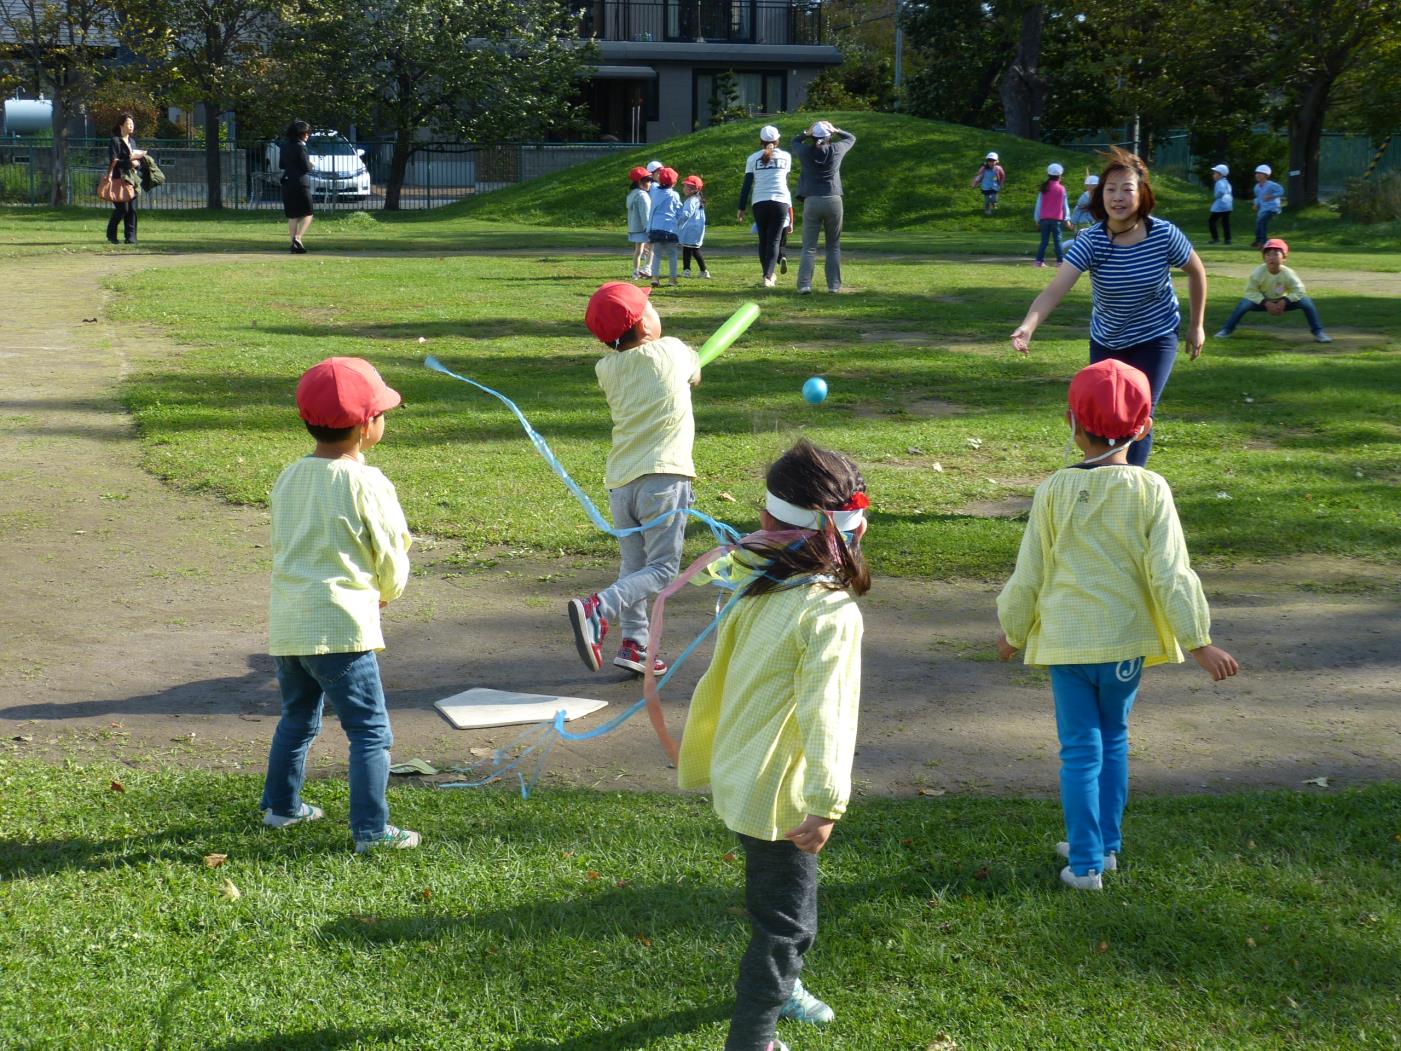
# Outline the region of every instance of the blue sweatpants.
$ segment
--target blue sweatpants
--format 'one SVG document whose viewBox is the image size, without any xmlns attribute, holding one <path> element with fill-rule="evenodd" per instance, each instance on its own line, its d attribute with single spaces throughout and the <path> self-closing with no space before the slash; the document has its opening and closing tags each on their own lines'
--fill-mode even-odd
<svg viewBox="0 0 1401 1051">
<path fill-rule="evenodd" d="M 1128 792 L 1128 718 L 1139 687 L 1143 661 L 1139 658 L 1119 662 L 1049 667 L 1060 743 L 1062 805 L 1067 831 L 1070 869 L 1077 875 L 1103 871 L 1105 852 L 1118 852 L 1122 846 L 1121 823 Z"/>
<path fill-rule="evenodd" d="M 1176 331 L 1151 340 L 1119 348 L 1110 348 L 1092 338 L 1090 342 L 1090 364 L 1111 358 L 1119 360 L 1138 369 L 1145 374 L 1149 382 L 1152 402 L 1152 414 L 1155 418 L 1157 406 L 1175 362 L 1178 340 Z M 1130 447 L 1127 459 L 1129 464 L 1142 467 L 1146 466 L 1152 444 L 1152 430 Z"/>
</svg>

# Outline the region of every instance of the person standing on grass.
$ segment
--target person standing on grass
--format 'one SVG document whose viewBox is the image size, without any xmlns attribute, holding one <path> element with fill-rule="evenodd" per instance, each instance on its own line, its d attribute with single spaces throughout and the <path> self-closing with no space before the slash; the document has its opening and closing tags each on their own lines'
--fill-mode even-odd
<svg viewBox="0 0 1401 1051">
<path fill-rule="evenodd" d="M 356 852 L 417 847 L 420 834 L 390 825 L 386 798 L 392 737 L 376 652 L 384 647 L 380 610 L 403 594 L 408 579 L 411 536 L 392 484 L 364 458 L 385 436 L 385 413 L 400 404 L 400 394 L 387 386 L 372 365 L 360 358 L 334 357 L 318 363 L 301 376 L 296 393 L 298 412 L 315 442 L 314 451 L 282 471 L 270 494 L 272 574 L 269 622 L 270 645 L 282 698 L 282 713 L 271 744 L 261 805 L 264 825 L 278 829 L 322 818 L 323 811 L 301 799 L 308 751 L 320 730 L 324 703 L 331 703 L 349 740 L 349 819 Z"/>
<path fill-rule="evenodd" d="M 1216 244 L 1222 240 L 1218 235 L 1218 223 L 1226 245 L 1231 245 L 1231 214 L 1233 210 L 1233 193 L 1229 178 L 1229 167 L 1224 164 L 1216 164 L 1211 170 L 1214 179 L 1213 198 L 1209 214 L 1210 244 Z"/>
<path fill-rule="evenodd" d="M 290 239 L 291 254 L 306 254 L 306 249 L 302 240 L 312 222 L 313 209 L 310 174 L 316 167 L 308 152 L 307 145 L 311 128 L 306 121 L 298 119 L 289 123 L 280 152 L 282 171 L 281 186 Z"/>
<path fill-rule="evenodd" d="M 703 195 L 704 183 L 699 175 L 691 174 L 682 182 L 683 198 L 678 227 L 679 241 L 682 247 L 683 271 L 685 278 L 696 276 L 692 269 L 692 260 L 696 263 L 701 278 L 709 280 L 711 276 L 702 253 L 707 220 Z"/>
<path fill-rule="evenodd" d="M 817 933 L 817 857 L 848 806 L 860 697 L 862 617 L 855 600 L 869 590 L 870 576 L 860 549 L 868 503 L 864 479 L 850 459 L 801 440 L 768 468 L 760 531 L 745 538 L 739 551 L 728 557 L 742 595 L 719 624 L 712 662 L 695 688 L 676 761 L 678 784 L 683 790 L 710 787 L 715 813 L 739 838 L 745 853 L 745 898 L 752 934 L 740 964 L 726 1051 L 787 1051 L 774 1030 L 780 1017 L 823 1026 L 835 1017 L 832 1008 L 806 991 L 799 976 Z"/>
<path fill-rule="evenodd" d="M 678 172 L 668 167 L 661 167 L 655 174 L 656 185 L 651 194 L 652 207 L 649 219 L 649 248 L 651 260 L 652 287 L 659 287 L 661 283 L 661 266 L 664 254 L 669 266 L 669 285 L 677 286 L 677 262 L 679 243 L 678 228 L 682 206 L 681 198 L 675 190 Z"/>
<path fill-rule="evenodd" d="M 981 190 L 984 198 L 984 216 L 991 216 L 997 206 L 999 194 L 1005 182 L 1005 171 L 999 163 L 999 155 L 995 152 L 988 152 L 983 163 L 973 177 L 971 185 Z"/>
<path fill-rule="evenodd" d="M 651 209 L 650 190 L 652 183 L 651 176 L 644 167 L 633 167 L 629 173 L 631 188 L 627 196 L 628 238 L 633 247 L 631 279 L 650 275 L 650 262 L 644 263 L 648 258 L 648 235 Z"/>
<path fill-rule="evenodd" d="M 1252 209 L 1256 211 L 1255 239 L 1251 247 L 1260 250 L 1269 237 L 1268 228 L 1271 220 L 1281 212 L 1284 193 L 1284 187 L 1271 179 L 1273 169 L 1267 164 L 1260 164 L 1255 170 L 1255 185 L 1253 195 Z"/>
<path fill-rule="evenodd" d="M 112 201 L 113 212 L 107 224 L 106 238 L 109 243 L 118 244 L 117 229 L 122 226 L 125 244 L 133 245 L 137 244 L 137 222 L 136 197 L 140 192 L 140 184 L 137 174 L 137 166 L 146 155 L 145 151 L 136 148 L 133 139 L 135 124 L 133 116 L 124 112 L 117 120 L 109 145 L 109 171 L 112 178 L 125 180 L 136 189 L 130 201 Z"/>
<path fill-rule="evenodd" d="M 788 180 L 792 165 L 790 154 L 778 148 L 781 133 L 774 125 L 765 125 L 759 132 L 760 148 L 747 158 L 738 209 L 738 220 L 743 222 L 751 201 L 758 234 L 758 252 L 764 287 L 773 288 L 776 282 L 775 272 L 782 252 L 782 240 L 786 229 L 791 228 L 792 200 Z"/>
<path fill-rule="evenodd" d="M 1067 250 L 1064 264 L 1033 303 L 1010 339 L 1015 350 L 1027 354 L 1033 334 L 1084 272 L 1091 273 L 1092 291 L 1090 358 L 1093 363 L 1112 357 L 1134 366 L 1149 378 L 1154 412 L 1175 362 L 1181 312 L 1171 280 L 1171 267 L 1180 267 L 1188 276 L 1190 312 L 1186 341 L 1192 361 L 1202 353 L 1207 289 L 1206 269 L 1183 233 L 1170 222 L 1151 216 L 1155 201 L 1146 166 L 1137 156 L 1115 147 L 1092 195 L 1091 212 L 1098 222 L 1075 238 Z M 1128 462 L 1140 467 L 1146 465 L 1152 442 L 1151 431 L 1133 445 Z"/>
<path fill-rule="evenodd" d="M 1094 189 L 1099 183 L 1099 176 L 1091 174 L 1084 179 L 1084 189 L 1071 210 L 1070 219 L 1072 230 L 1072 238 L 1081 229 L 1093 223 L 1094 219 L 1090 211 L 1090 204 Z"/>
<path fill-rule="evenodd" d="M 1054 473 L 1037 488 L 1013 573 L 997 598 L 997 655 L 1005 662 L 1024 649 L 1026 664 L 1049 668 L 1060 748 L 1060 785 L 1067 839 L 1057 844 L 1056 853 L 1066 860 L 1059 879 L 1074 890 L 1101 890 L 1103 873 L 1117 871 L 1128 786 L 1128 720 L 1145 666 L 1182 661 L 1181 643 L 1215 682 L 1238 674 L 1236 659 L 1211 643 L 1209 610 L 1199 579 L 1192 570 L 1171 491 L 1161 475 L 1130 465 L 1127 449 L 1151 430 L 1151 393 L 1146 376 L 1131 366 L 1110 358 L 1080 370 L 1069 387 L 1067 419 L 1084 460 Z"/>
<path fill-rule="evenodd" d="M 790 143 L 790 151 L 802 163 L 797 193 L 804 206 L 802 247 L 797 279 L 798 294 L 811 294 L 819 235 L 825 238 L 824 275 L 829 293 L 839 292 L 842 285 L 840 240 L 843 223 L 843 194 L 840 171 L 844 156 L 855 144 L 856 138 L 852 133 L 838 129 L 826 121 L 817 121 L 809 129 L 794 136 Z"/>
<path fill-rule="evenodd" d="M 1057 265 L 1064 259 L 1060 232 L 1062 225 L 1072 230 L 1067 191 L 1061 180 L 1064 170 L 1058 162 L 1047 166 L 1047 176 L 1036 198 L 1033 213 L 1040 230 L 1040 240 L 1034 265 L 1039 268 L 1046 267 L 1044 260 L 1048 242 L 1054 239 L 1054 248 Z"/>
</svg>

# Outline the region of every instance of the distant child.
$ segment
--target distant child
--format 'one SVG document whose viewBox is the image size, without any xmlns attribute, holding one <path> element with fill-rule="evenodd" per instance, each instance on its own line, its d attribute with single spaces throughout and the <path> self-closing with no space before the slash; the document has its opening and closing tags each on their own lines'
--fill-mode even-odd
<svg viewBox="0 0 1401 1051">
<path fill-rule="evenodd" d="M 594 367 L 613 419 L 612 444 L 604 475 L 614 527 L 632 529 L 666 514 L 673 515 L 663 524 L 619 538 L 621 563 L 617 581 L 605 590 L 567 603 L 579 655 L 590 671 L 602 668 L 602 643 L 611 622 L 620 622 L 622 641 L 613 665 L 642 674 L 649 637 L 648 603 L 678 573 L 686 523 L 685 511 L 692 504 L 694 422 L 690 390 L 701 381 L 697 352 L 675 338 L 663 337 L 660 319 L 648 298 L 649 290 L 621 282 L 603 284 L 588 302 L 584 323 L 609 349 Z M 653 665 L 658 675 L 668 666 L 659 657 Z"/>
<path fill-rule="evenodd" d="M 695 260 L 702 278 L 707 279 L 711 277 L 701 251 L 707 224 L 703 193 L 704 183 L 698 175 L 691 174 L 682 182 L 682 190 L 684 195 L 678 225 L 678 236 L 682 249 L 683 274 L 688 278 L 695 276 L 692 271 L 691 262 Z"/>
<path fill-rule="evenodd" d="M 1054 238 L 1055 257 L 1058 264 L 1063 260 L 1062 242 L 1060 234 L 1061 226 L 1073 229 L 1071 225 L 1067 191 L 1061 181 L 1064 169 L 1058 162 L 1047 166 L 1047 176 L 1036 199 L 1033 213 L 1040 229 L 1040 241 L 1034 266 L 1045 267 L 1045 255 L 1048 242 Z"/>
<path fill-rule="evenodd" d="M 1094 188 L 1099 185 L 1100 179 L 1098 175 L 1089 174 L 1084 181 L 1084 190 L 1077 200 L 1075 205 L 1070 214 L 1070 222 L 1073 232 L 1078 233 L 1080 228 L 1090 226 L 1096 221 L 1091 210 L 1091 202 Z"/>
<path fill-rule="evenodd" d="M 632 169 L 629 173 L 631 189 L 627 197 L 628 239 L 633 246 L 633 264 L 631 278 L 636 279 L 650 274 L 649 262 L 644 262 L 647 255 L 649 240 L 648 236 L 651 207 L 649 192 L 652 184 L 651 175 L 641 166 Z"/>
<path fill-rule="evenodd" d="M 1218 223 L 1224 236 L 1224 244 L 1231 245 L 1231 231 L 1230 224 L 1233 207 L 1233 192 L 1229 177 L 1229 167 L 1224 164 L 1216 164 L 1211 170 L 1213 177 L 1213 199 L 1209 214 L 1210 244 L 1218 243 Z"/>
<path fill-rule="evenodd" d="M 860 696 L 862 617 L 855 599 L 868 591 L 871 580 L 860 549 L 868 503 L 863 477 L 849 458 L 802 440 L 768 468 L 760 532 L 747 537 L 731 568 L 741 570 L 741 597 L 719 625 L 712 662 L 695 689 L 677 759 L 678 783 L 683 790 L 710 787 L 716 815 L 738 836 L 745 852 L 745 896 L 752 936 L 741 960 L 726 1051 L 787 1051 L 774 1032 L 779 1017 L 822 1025 L 834 1019 L 833 1009 L 804 990 L 799 974 L 817 933 L 817 857 L 848 805 Z"/>
<path fill-rule="evenodd" d="M 1055 849 L 1067 862 L 1059 878 L 1073 889 L 1101 890 L 1103 873 L 1115 871 L 1122 844 L 1121 823 L 1128 790 L 1128 720 L 1144 666 L 1183 661 L 1179 641 L 1216 682 L 1238 673 L 1237 661 L 1211 643 L 1209 610 L 1199 580 L 1192 570 L 1169 486 L 1159 474 L 1127 463 L 1128 447 L 1151 428 L 1151 392 L 1145 374 L 1117 359 L 1106 359 L 1080 370 L 1070 384 L 1067 418 L 1084 461 L 1056 472 L 1037 488 L 1014 571 L 998 598 L 998 656 L 1005 661 L 1024 648 L 1026 664 L 1049 668 L 1060 746 L 1060 790 L 1068 838 Z"/>
<path fill-rule="evenodd" d="M 656 186 L 651 193 L 652 207 L 649 220 L 649 237 L 652 266 L 652 287 L 659 287 L 661 282 L 661 256 L 664 252 L 669 265 L 669 285 L 677 286 L 678 227 L 682 205 L 681 198 L 673 188 L 677 180 L 677 174 L 674 169 L 663 167 L 656 172 Z"/>
<path fill-rule="evenodd" d="M 1247 279 L 1244 295 L 1223 327 L 1215 334 L 1216 338 L 1229 338 L 1244 315 L 1252 311 L 1265 311 L 1276 317 L 1294 309 L 1303 310 L 1315 341 L 1319 343 L 1332 343 L 1331 339 L 1324 330 L 1315 305 L 1307 294 L 1303 283 L 1293 270 L 1282 264 L 1289 251 L 1288 243 L 1281 239 L 1275 238 L 1266 241 L 1262 251 L 1263 263 L 1255 269 Z"/>
<path fill-rule="evenodd" d="M 1271 180 L 1272 170 L 1268 164 L 1260 164 L 1255 170 L 1254 200 L 1251 207 L 1256 211 L 1255 240 L 1251 247 L 1262 250 L 1268 237 L 1268 229 L 1270 221 L 1281 212 L 1285 189 L 1278 183 Z"/>
<path fill-rule="evenodd" d="M 995 152 L 989 152 L 973 178 L 971 185 L 981 190 L 984 198 L 984 216 L 991 216 L 997 206 L 999 194 L 1005 182 L 1005 172 L 999 162 L 999 155 Z"/>
<path fill-rule="evenodd" d="M 272 573 L 269 632 L 283 709 L 272 740 L 261 806 L 264 824 L 275 829 L 322 818 L 324 811 L 301 800 L 307 753 L 320 728 L 324 700 L 334 708 L 349 742 L 349 821 L 356 850 L 417 847 L 420 834 L 389 825 L 386 797 L 392 735 L 375 652 L 384 647 L 379 609 L 402 595 L 409 575 L 408 551 L 412 540 L 393 485 L 363 458 L 385 435 L 385 413 L 402 401 L 367 361 L 333 356 L 302 375 L 295 394 L 299 413 L 316 444 L 312 453 L 283 470 L 270 496 Z"/>
</svg>

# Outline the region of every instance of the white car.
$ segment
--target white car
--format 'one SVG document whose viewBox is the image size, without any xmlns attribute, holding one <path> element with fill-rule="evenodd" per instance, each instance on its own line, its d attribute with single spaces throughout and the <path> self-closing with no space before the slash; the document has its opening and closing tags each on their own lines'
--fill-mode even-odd
<svg viewBox="0 0 1401 1051">
<path fill-rule="evenodd" d="M 368 199 L 371 194 L 371 178 L 364 161 L 364 150 L 357 148 L 339 131 L 312 131 L 307 142 L 307 150 L 315 169 L 308 176 L 312 197 L 334 200 Z M 268 146 L 267 155 L 270 177 L 281 173 L 280 144 L 274 143 Z"/>
</svg>

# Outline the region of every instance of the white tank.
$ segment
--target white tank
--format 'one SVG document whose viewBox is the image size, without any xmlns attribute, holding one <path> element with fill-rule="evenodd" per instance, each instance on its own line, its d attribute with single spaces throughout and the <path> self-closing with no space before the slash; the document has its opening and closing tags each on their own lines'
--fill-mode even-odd
<svg viewBox="0 0 1401 1051">
<path fill-rule="evenodd" d="M 3 128 L 5 133 L 23 135 L 46 132 L 51 129 L 52 115 L 52 103 L 42 98 L 38 100 L 18 99 L 7 99 L 4 103 L 4 115 Z"/>
</svg>

